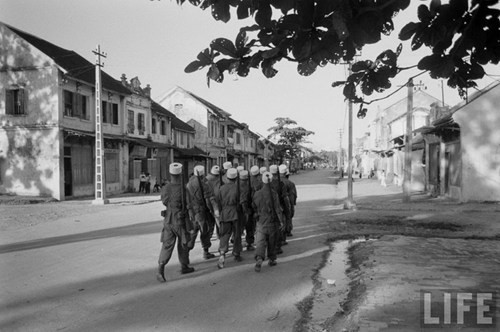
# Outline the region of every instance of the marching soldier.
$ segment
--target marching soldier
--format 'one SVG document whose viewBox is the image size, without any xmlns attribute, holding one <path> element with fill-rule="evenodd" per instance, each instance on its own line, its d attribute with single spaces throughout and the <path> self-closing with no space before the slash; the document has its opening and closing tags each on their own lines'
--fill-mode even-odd
<svg viewBox="0 0 500 332">
<path fill-rule="evenodd" d="M 198 165 L 194 167 L 194 175 L 189 181 L 186 187 L 188 195 L 188 210 L 190 218 L 194 223 L 194 233 L 190 240 L 189 245 L 190 250 L 194 248 L 195 243 L 198 232 L 200 232 L 200 239 L 204 253 L 203 254 L 204 259 L 210 259 L 216 256 L 208 251 L 211 246 L 211 238 L 213 231 L 213 225 L 211 222 L 212 210 L 214 214 L 213 217 L 218 218 L 219 216 L 219 210 L 214 198 L 204 178 L 204 166 Z"/>
<path fill-rule="evenodd" d="M 226 172 L 227 174 L 228 169 L 232 168 L 232 163 L 229 161 L 223 163 L 222 181 L 222 184 L 220 185 L 223 185 L 229 182 L 227 178 Z"/>
<path fill-rule="evenodd" d="M 159 282 L 166 282 L 164 270 L 171 257 L 174 247 L 177 241 L 177 248 L 178 258 L 182 268 L 180 273 L 184 274 L 193 272 L 194 268 L 189 266 L 189 254 L 188 243 L 193 227 L 186 214 L 185 190 L 182 177 L 182 164 L 178 163 L 172 163 L 169 167 L 169 172 L 171 175 L 171 182 L 166 184 L 162 189 L 161 195 L 161 199 L 166 208 L 162 213 L 164 217 L 164 223 L 161 235 L 161 239 L 162 245 L 158 262 L 158 271 L 156 277 Z"/>
<path fill-rule="evenodd" d="M 255 240 L 255 225 L 253 215 L 252 199 L 253 189 L 250 182 L 248 170 L 243 170 L 239 172 L 240 180 L 240 204 L 242 208 L 243 216 L 243 225 L 242 229 L 244 229 L 245 233 L 246 247 L 247 251 L 252 251 L 256 249 L 253 244 Z"/>
<path fill-rule="evenodd" d="M 290 205 L 288 189 L 281 180 L 279 169 L 277 165 L 270 165 L 270 172 L 273 176 L 271 184 L 272 188 L 277 192 L 279 199 L 281 208 L 285 217 L 283 221 L 285 229 L 287 223 L 290 209 Z M 284 232 L 280 231 L 278 233 L 279 239 L 277 242 L 277 253 L 279 254 L 283 252 L 281 248 L 283 244 L 284 245 L 288 244 L 286 241 L 286 236 Z M 285 165 L 281 165 L 280 168 L 284 168 L 282 166 L 286 167 Z"/>
<path fill-rule="evenodd" d="M 295 209 L 297 198 L 297 191 L 295 183 L 293 182 L 289 179 L 290 173 L 288 167 L 285 174 L 285 178 L 287 182 L 288 188 L 289 186 L 290 206 L 291 210 L 290 211 L 290 226 L 289 224 L 290 229 L 288 231 L 286 235 L 290 237 L 293 236 L 291 232 L 293 229 L 293 218 L 295 213 Z"/>
<path fill-rule="evenodd" d="M 236 261 L 242 261 L 241 252 L 242 247 L 241 240 L 241 232 L 239 210 L 240 198 L 238 194 L 237 181 L 238 171 L 234 168 L 228 169 L 226 174 L 228 182 L 221 187 L 218 196 L 217 200 L 219 204 L 220 216 L 220 242 L 219 249 L 220 255 L 218 264 L 218 268 L 223 269 L 225 262 L 225 256 L 229 249 L 229 241 L 232 234 L 234 241 L 232 253 Z"/>
<path fill-rule="evenodd" d="M 218 195 L 221 185 L 221 178 L 220 169 L 218 165 L 214 165 L 211 169 L 209 174 L 206 177 L 207 184 L 210 191 L 210 195 L 213 196 L 217 207 L 219 206 L 217 199 Z M 215 224 L 216 232 L 218 238 L 219 236 L 219 223 L 218 218 L 215 218 L 214 210 L 211 215 L 210 222 L 213 225 Z M 210 235 L 212 237 L 214 225 L 212 227 L 212 231 Z"/>
<path fill-rule="evenodd" d="M 262 264 L 266 256 L 266 248 L 270 266 L 275 266 L 277 256 L 276 247 L 278 238 L 277 234 L 283 226 L 283 217 L 278 196 L 275 190 L 272 189 L 271 182 L 273 177 L 271 173 L 265 172 L 262 176 L 263 188 L 256 192 L 253 199 L 254 216 L 257 224 L 256 235 L 256 246 L 255 261 L 256 259 L 255 271 L 260 273 Z"/>
<path fill-rule="evenodd" d="M 256 192 L 261 189 L 263 184 L 262 181 L 260 172 L 259 167 L 255 165 L 250 169 L 250 173 L 251 177 L 250 178 L 250 185 L 252 189 L 252 197 L 255 192 Z"/>
</svg>

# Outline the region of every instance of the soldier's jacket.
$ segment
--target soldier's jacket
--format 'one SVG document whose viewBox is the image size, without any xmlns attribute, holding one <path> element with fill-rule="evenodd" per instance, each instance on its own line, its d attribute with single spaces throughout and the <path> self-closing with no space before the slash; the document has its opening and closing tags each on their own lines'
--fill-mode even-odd
<svg viewBox="0 0 500 332">
<path fill-rule="evenodd" d="M 188 195 L 187 196 L 187 207 L 193 215 L 201 215 L 202 217 L 206 217 L 207 210 L 214 202 L 214 198 L 210 189 L 206 181 L 202 179 L 201 181 L 203 189 L 203 197 L 202 195 L 202 191 L 200 188 L 200 182 L 197 176 L 192 176 L 188 182 L 186 186 Z"/>
<path fill-rule="evenodd" d="M 241 180 L 240 178 L 240 204 L 243 212 L 247 214 L 251 214 L 252 204 L 251 194 L 252 195 L 249 185 L 248 180 Z"/>
<path fill-rule="evenodd" d="M 290 195 L 287 187 L 282 180 L 279 183 L 277 177 L 273 177 L 273 178 L 271 182 L 271 187 L 278 193 L 279 201 L 285 215 L 289 214 L 291 209 L 290 202 Z M 280 191 L 281 188 L 281 193 Z"/>
<path fill-rule="evenodd" d="M 181 183 L 167 183 L 162 189 L 161 196 L 161 200 L 166 209 L 164 220 L 164 224 L 169 224 L 175 227 L 178 227 L 186 231 L 189 231 L 193 229 L 193 226 L 187 217 L 185 211 L 182 211 L 182 198 Z M 161 241 L 164 242 L 164 235 L 162 231 L 162 236 Z"/>
<path fill-rule="evenodd" d="M 257 223 L 257 227 L 262 227 L 275 225 L 279 227 L 284 221 L 284 219 L 277 192 L 268 184 L 263 184 L 262 188 L 254 194 L 253 199 L 253 203 L 254 217 Z M 273 210 L 273 205 L 274 207 L 274 213 Z"/>
<path fill-rule="evenodd" d="M 210 195 L 214 198 L 218 205 L 217 198 L 221 186 L 220 177 L 219 175 L 208 174 L 206 177 L 206 182 L 210 191 Z"/>
<path fill-rule="evenodd" d="M 220 187 L 219 193 L 217 197 L 217 201 L 219 205 L 220 217 L 220 221 L 223 222 L 238 220 L 238 204 L 240 204 L 240 198 L 237 194 L 237 185 L 235 181 L 231 181 L 226 184 Z"/>
<path fill-rule="evenodd" d="M 282 179 L 283 182 L 287 188 L 289 195 L 290 204 L 292 205 L 296 205 L 297 195 L 296 185 L 290 180 L 285 177 L 285 178 Z"/>
<path fill-rule="evenodd" d="M 255 176 L 251 176 L 250 178 L 252 190 L 252 195 L 254 194 L 262 188 L 263 184 L 260 174 Z"/>
</svg>

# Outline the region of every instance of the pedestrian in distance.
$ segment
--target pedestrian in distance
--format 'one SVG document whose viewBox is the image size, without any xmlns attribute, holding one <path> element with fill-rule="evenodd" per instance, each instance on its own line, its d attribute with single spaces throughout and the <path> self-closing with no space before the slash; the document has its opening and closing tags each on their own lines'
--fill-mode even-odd
<svg viewBox="0 0 500 332">
<path fill-rule="evenodd" d="M 253 203 L 254 217 L 256 221 L 256 245 L 255 258 L 256 262 L 254 270 L 260 273 L 262 264 L 266 257 L 269 259 L 269 266 L 275 266 L 277 257 L 277 244 L 276 242 L 279 238 L 278 233 L 283 230 L 284 220 L 277 192 L 272 188 L 271 184 L 273 177 L 270 172 L 265 172 L 262 176 L 263 188 L 256 192 L 253 199 Z"/>
<path fill-rule="evenodd" d="M 145 183 L 144 188 L 146 194 L 149 194 L 150 193 L 151 183 L 151 178 L 150 173 L 146 173 Z"/>
<path fill-rule="evenodd" d="M 190 179 L 186 187 L 187 191 L 187 203 L 189 216 L 194 226 L 194 233 L 191 237 L 188 247 L 191 251 L 194 247 L 198 233 L 200 233 L 200 239 L 203 250 L 203 259 L 210 259 L 216 256 L 208 251 L 211 246 L 211 237 L 213 233 L 213 225 L 210 220 L 213 212 L 215 218 L 219 218 L 219 210 L 212 192 L 209 188 L 204 177 L 205 169 L 201 164 L 194 167 L 194 175 Z"/>
<path fill-rule="evenodd" d="M 145 191 L 146 177 L 146 176 L 145 172 L 141 172 L 139 179 L 140 179 L 139 188 L 138 192 L 140 193 Z"/>
<path fill-rule="evenodd" d="M 240 200 L 236 181 L 238 176 L 238 171 L 234 168 L 228 169 L 226 174 L 228 183 L 224 184 L 220 189 L 217 200 L 219 202 L 220 220 L 220 238 L 219 249 L 220 257 L 217 265 L 220 270 L 225 266 L 226 253 L 229 251 L 229 240 L 232 235 L 234 239 L 234 241 L 232 253 L 236 261 L 242 261 L 241 253 L 242 247 L 241 238 L 240 215 L 239 217 L 238 207 Z"/>
<path fill-rule="evenodd" d="M 189 266 L 189 252 L 188 245 L 190 237 L 193 232 L 193 227 L 187 215 L 186 206 L 185 189 L 182 176 L 182 164 L 178 163 L 173 163 L 169 165 L 169 172 L 171 176 L 171 181 L 162 188 L 161 197 L 161 201 L 166 208 L 162 213 L 164 220 L 163 228 L 161 232 L 161 239 L 162 244 L 158 261 L 158 271 L 156 277 L 159 282 L 166 282 L 164 271 L 166 265 L 169 261 L 177 242 L 178 259 L 181 264 L 181 273 L 184 274 L 194 272 L 194 268 Z"/>
</svg>

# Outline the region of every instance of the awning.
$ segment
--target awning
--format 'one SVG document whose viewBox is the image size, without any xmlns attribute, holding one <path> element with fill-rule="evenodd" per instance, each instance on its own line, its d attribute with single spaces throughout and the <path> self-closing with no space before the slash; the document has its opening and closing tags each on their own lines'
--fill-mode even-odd
<svg viewBox="0 0 500 332">
<path fill-rule="evenodd" d="M 206 158 L 208 157 L 206 153 L 202 150 L 195 146 L 196 147 L 190 148 L 182 148 L 174 147 L 174 150 L 179 156 L 184 157 L 197 157 Z"/>
</svg>

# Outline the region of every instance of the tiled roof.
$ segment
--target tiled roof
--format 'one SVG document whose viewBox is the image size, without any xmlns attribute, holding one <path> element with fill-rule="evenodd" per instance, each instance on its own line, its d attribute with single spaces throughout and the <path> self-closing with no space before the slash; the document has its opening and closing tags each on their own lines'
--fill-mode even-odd
<svg viewBox="0 0 500 332">
<path fill-rule="evenodd" d="M 193 93 L 189 91 L 185 90 L 185 92 L 203 104 L 220 117 L 225 118 L 231 117 L 230 116 L 231 114 L 223 110 L 211 103 Z"/>
<path fill-rule="evenodd" d="M 95 86 L 95 66 L 90 62 L 75 52 L 73 51 L 62 48 L 40 38 L 5 24 L 6 27 L 35 47 L 52 59 L 55 63 L 66 71 L 68 76 Z M 103 71 L 101 71 L 102 88 L 112 91 L 122 94 L 129 95 L 132 93 L 119 82 Z"/>
</svg>

